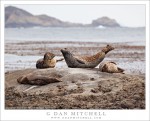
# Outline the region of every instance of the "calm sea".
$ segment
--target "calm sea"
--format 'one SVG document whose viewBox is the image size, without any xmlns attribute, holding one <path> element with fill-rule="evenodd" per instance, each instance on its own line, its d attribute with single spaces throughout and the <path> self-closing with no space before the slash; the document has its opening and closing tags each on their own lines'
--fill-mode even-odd
<svg viewBox="0 0 150 121">
<path fill-rule="evenodd" d="M 136 45 L 145 45 L 145 29 L 144 27 L 140 28 L 46 28 L 37 27 L 33 28 L 6 28 L 5 31 L 5 42 L 7 43 L 11 42 L 30 41 L 71 41 L 90 42 L 103 42 L 118 43 L 129 42 Z"/>
</svg>

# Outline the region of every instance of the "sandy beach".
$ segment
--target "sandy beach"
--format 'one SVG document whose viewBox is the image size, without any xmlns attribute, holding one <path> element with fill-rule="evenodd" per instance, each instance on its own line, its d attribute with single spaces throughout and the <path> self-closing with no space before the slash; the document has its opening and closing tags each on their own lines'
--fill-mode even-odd
<svg viewBox="0 0 150 121">
<path fill-rule="evenodd" d="M 33 41 L 28 42 L 5 43 L 5 55 L 15 55 L 14 58 L 20 57 L 14 63 L 10 63 L 10 61 L 5 61 L 5 109 L 145 109 L 145 46 L 136 45 L 132 45 L 132 43 L 111 43 L 111 45 L 116 48 L 112 52 L 108 53 L 104 61 L 112 61 L 116 62 L 119 66 L 125 69 L 125 74 L 111 74 L 98 71 L 98 67 L 91 69 L 68 68 L 65 61 L 58 63 L 55 68 L 51 69 L 43 69 L 41 70 L 35 69 L 35 64 L 37 59 L 43 57 L 45 52 L 49 51 L 55 54 L 57 59 L 63 57 L 60 51 L 63 48 L 67 48 L 76 55 L 92 55 L 98 52 L 105 46 L 110 43 L 82 42 L 65 42 Z M 18 84 L 17 79 L 21 76 L 29 74 L 30 73 L 41 73 L 59 78 L 63 81 L 58 83 L 53 83 L 43 86 L 37 86 L 30 90 L 31 85 Z M 23 60 L 23 57 L 29 58 L 31 60 Z M 23 67 L 19 65 L 24 65 Z"/>
</svg>

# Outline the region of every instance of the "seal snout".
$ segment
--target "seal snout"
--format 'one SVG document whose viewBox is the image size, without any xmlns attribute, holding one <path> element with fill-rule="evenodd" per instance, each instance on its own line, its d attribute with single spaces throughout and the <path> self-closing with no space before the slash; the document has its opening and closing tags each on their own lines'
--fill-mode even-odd
<svg viewBox="0 0 150 121">
<path fill-rule="evenodd" d="M 109 50 L 114 50 L 116 48 L 112 47 L 114 46 L 108 45 L 105 47 L 111 49 Z"/>
<path fill-rule="evenodd" d="M 59 50 L 62 52 L 63 55 L 64 51 L 63 49 Z"/>
<path fill-rule="evenodd" d="M 65 50 L 62 49 L 59 51 L 63 52 Z"/>
<path fill-rule="evenodd" d="M 62 49 L 60 50 L 63 54 L 68 53 L 67 48 Z"/>
</svg>

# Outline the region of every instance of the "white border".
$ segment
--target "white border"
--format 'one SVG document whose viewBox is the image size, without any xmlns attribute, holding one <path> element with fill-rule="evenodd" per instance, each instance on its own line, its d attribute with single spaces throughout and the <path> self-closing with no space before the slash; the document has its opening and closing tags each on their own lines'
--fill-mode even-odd
<svg viewBox="0 0 150 121">
<path fill-rule="evenodd" d="M 149 61 L 149 1 L 1 1 L 1 65 L 1 77 L 0 75 L 1 81 L 1 85 L 0 83 L 1 89 L 1 101 L 0 99 L 1 105 L 1 120 L 5 121 L 6 120 L 12 120 L 10 121 L 16 120 L 14 121 L 20 120 L 18 121 L 25 120 L 34 120 L 38 121 L 45 120 L 68 120 L 66 119 L 61 119 L 64 115 L 59 115 L 56 116 L 55 113 L 57 112 L 60 114 L 63 112 L 67 112 L 68 113 L 67 117 L 71 117 L 71 112 L 104 112 L 106 116 L 102 116 L 102 118 L 98 120 L 111 120 L 118 121 L 125 120 L 148 121 L 149 119 L 149 91 L 150 93 L 149 86 L 149 66 L 150 68 Z M 84 4 L 82 5 L 87 4 L 142 4 L 146 5 L 146 109 L 144 110 L 5 110 L 4 105 L 4 6 L 7 4 L 53 4 Z M 59 117 L 61 118 L 59 119 L 57 118 L 55 119 L 51 118 L 51 116 Z M 88 120 L 92 120 L 90 119 L 85 119 Z M 96 119 L 92 119 L 93 121 Z"/>
</svg>

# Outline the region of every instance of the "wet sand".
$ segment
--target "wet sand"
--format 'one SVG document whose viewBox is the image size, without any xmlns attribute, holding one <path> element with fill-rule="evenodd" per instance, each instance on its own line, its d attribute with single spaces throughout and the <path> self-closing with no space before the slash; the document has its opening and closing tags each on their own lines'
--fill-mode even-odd
<svg viewBox="0 0 150 121">
<path fill-rule="evenodd" d="M 63 66 L 57 66 L 53 69 L 47 69 L 39 70 L 35 69 L 34 64 L 30 68 L 26 67 L 23 69 L 17 67 L 18 62 L 16 63 L 15 70 L 8 70 L 5 74 L 5 108 L 8 109 L 145 109 L 145 50 L 145 46 L 140 46 L 130 45 L 130 43 L 122 43 L 120 44 L 114 43 L 110 45 L 115 46 L 115 50 L 107 54 L 105 60 L 114 61 L 122 67 L 127 71 L 125 74 L 112 74 L 99 72 L 97 68 L 93 69 L 88 69 L 68 68 L 63 60 Z M 13 54 L 19 56 L 40 56 L 42 57 L 45 52 L 49 51 L 53 53 L 57 56 L 62 57 L 60 50 L 62 48 L 67 48 L 76 55 L 91 55 L 96 53 L 100 51 L 100 50 L 109 43 L 99 43 L 71 42 L 51 42 L 45 41 L 41 42 L 39 41 L 37 42 L 8 43 L 5 44 L 5 54 Z M 41 73 L 61 78 L 62 82 L 49 84 L 44 86 L 38 86 L 30 89 L 31 85 L 25 85 L 17 83 L 17 79 L 21 76 L 32 72 L 36 74 L 37 73 Z M 134 66 L 134 69 L 131 67 Z"/>
</svg>

